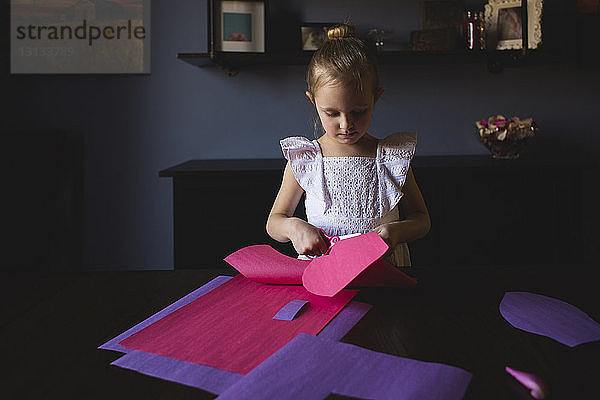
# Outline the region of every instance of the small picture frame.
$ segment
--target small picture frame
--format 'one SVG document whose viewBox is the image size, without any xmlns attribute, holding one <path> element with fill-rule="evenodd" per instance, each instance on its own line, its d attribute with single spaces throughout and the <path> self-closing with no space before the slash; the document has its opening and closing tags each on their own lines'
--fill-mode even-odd
<svg viewBox="0 0 600 400">
<path fill-rule="evenodd" d="M 485 25 L 488 43 L 488 48 L 494 48 L 498 50 L 515 49 L 523 49 L 523 37 L 522 4 L 522 0 L 489 0 L 484 9 Z M 542 16 L 543 0 L 527 0 L 527 49 L 533 49 L 538 48 L 542 40 L 541 20 Z"/>
<path fill-rule="evenodd" d="M 265 53 L 265 3 L 260 1 L 215 1 L 215 47 L 217 51 L 228 52 L 238 52 L 261 53 Z"/>
<path fill-rule="evenodd" d="M 319 23 L 304 23 L 300 26 L 301 42 L 301 47 L 303 51 L 314 51 L 318 49 L 324 42 L 327 38 L 327 32 L 329 28 L 335 24 Z"/>
</svg>

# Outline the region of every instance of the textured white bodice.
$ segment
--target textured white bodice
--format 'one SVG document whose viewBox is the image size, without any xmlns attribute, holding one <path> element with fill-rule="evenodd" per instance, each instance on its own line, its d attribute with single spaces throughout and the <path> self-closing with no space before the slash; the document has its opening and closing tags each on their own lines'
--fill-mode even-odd
<svg viewBox="0 0 600 400">
<path fill-rule="evenodd" d="M 330 236 L 338 236 L 356 233 L 367 233 L 383 223 L 399 220 L 398 204 L 402 196 L 402 189 L 416 145 L 416 135 L 412 133 L 396 133 L 378 141 L 376 157 L 323 157 L 318 141 L 300 137 L 292 137 L 281 140 L 281 146 L 285 157 L 288 161 L 296 179 L 306 193 L 305 204 L 308 222 L 322 229 Z M 397 265 L 411 265 L 406 244 L 400 244 L 394 251 L 390 261 Z"/>
</svg>

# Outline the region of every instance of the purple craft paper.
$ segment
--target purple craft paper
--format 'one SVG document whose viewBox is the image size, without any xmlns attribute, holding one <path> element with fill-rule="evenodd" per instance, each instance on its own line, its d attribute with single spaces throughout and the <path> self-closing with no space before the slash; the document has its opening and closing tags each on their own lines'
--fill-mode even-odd
<svg viewBox="0 0 600 400">
<path fill-rule="evenodd" d="M 543 295 L 526 292 L 506 292 L 499 306 L 501 315 L 514 327 L 529 332 L 549 337 L 570 347 L 589 342 L 600 340 L 600 325 L 577 307 L 563 301 Z"/>
<path fill-rule="evenodd" d="M 188 362 L 159 355 L 136 351 L 132 351 L 110 364 L 139 372 L 143 374 L 205 390 L 212 393 L 217 394 L 222 392 L 240 379 L 243 375 L 203 365 Z"/>
<path fill-rule="evenodd" d="M 293 300 L 288 303 L 284 306 L 277 312 L 273 318 L 279 320 L 292 321 L 299 313 L 309 302 L 305 300 L 300 300 L 296 299 L 298 300 Z"/>
<path fill-rule="evenodd" d="M 110 364 L 132 370 L 143 374 L 194 387 L 216 394 L 220 393 L 232 384 L 242 377 L 242 375 L 207 366 L 191 363 L 162 356 L 131 350 L 119 345 L 119 342 L 179 308 L 212 290 L 233 277 L 227 276 L 219 276 L 133 327 L 97 348 L 128 353 Z M 372 305 L 351 301 L 325 327 L 317 336 L 334 340 L 342 339 L 352 328 L 370 309 Z"/>
<path fill-rule="evenodd" d="M 182 307 L 209 292 L 232 278 L 231 276 L 218 276 L 204 285 L 185 296 L 143 321 L 126 331 L 98 347 L 98 349 L 111 350 L 126 353 L 132 351 L 118 344 L 119 342 L 157 321 L 176 310 Z"/>
<path fill-rule="evenodd" d="M 335 318 L 318 333 L 319 338 L 337 341 L 342 339 L 372 307 L 372 305 L 356 301 L 351 301 L 345 308 L 341 310 Z"/>
<path fill-rule="evenodd" d="M 195 364 L 158 355 L 126 349 L 130 352 L 110 364 L 132 370 L 147 375 L 198 388 L 216 394 L 221 393 L 243 376 L 239 374 L 203 365 Z M 373 307 L 369 304 L 351 301 L 317 336 L 321 338 L 332 340 L 339 340 Z"/>
<path fill-rule="evenodd" d="M 333 393 L 345 396 L 374 399 L 457 400 L 462 399 L 472 377 L 471 373 L 456 367 L 435 363 L 424 362 L 371 351 L 357 346 L 324 339 L 301 333 L 286 345 L 222 393 L 217 399 L 322 399 Z"/>
</svg>

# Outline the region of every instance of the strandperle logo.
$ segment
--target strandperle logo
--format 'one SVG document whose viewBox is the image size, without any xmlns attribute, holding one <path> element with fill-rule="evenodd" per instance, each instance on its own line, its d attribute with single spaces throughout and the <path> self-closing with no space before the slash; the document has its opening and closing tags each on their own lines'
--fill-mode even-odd
<svg viewBox="0 0 600 400">
<path fill-rule="evenodd" d="M 14 0 L 10 2 L 11 28 L 11 73 L 150 73 L 150 0 Z"/>
<path fill-rule="evenodd" d="M 53 25 L 35 25 L 31 24 L 27 26 L 21 25 L 16 27 L 16 39 L 21 40 L 25 39 L 36 40 L 48 39 L 49 40 L 69 40 L 74 39 L 87 40 L 88 45 L 92 45 L 94 41 L 102 38 L 107 40 L 136 39 L 145 39 L 145 29 L 143 25 L 133 26 L 132 21 L 127 19 L 127 25 L 105 26 L 88 25 L 88 21 L 84 19 L 80 25 L 75 27 L 68 25 L 55 26 Z"/>
</svg>

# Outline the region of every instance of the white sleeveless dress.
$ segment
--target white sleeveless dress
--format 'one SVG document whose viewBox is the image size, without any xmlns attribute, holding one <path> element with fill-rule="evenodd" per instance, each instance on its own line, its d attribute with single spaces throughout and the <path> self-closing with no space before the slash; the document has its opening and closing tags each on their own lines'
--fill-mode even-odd
<svg viewBox="0 0 600 400">
<path fill-rule="evenodd" d="M 307 219 L 310 224 L 322 229 L 330 236 L 339 236 L 357 233 L 367 233 L 382 224 L 399 220 L 399 203 L 403 195 L 402 190 L 416 146 L 416 133 L 396 133 L 378 141 L 376 157 L 323 157 L 318 141 L 300 137 L 290 137 L 280 141 L 284 157 L 288 160 L 297 181 L 306 193 L 305 204 Z M 407 243 L 399 243 L 389 256 L 388 261 L 397 266 L 411 266 Z"/>
</svg>

